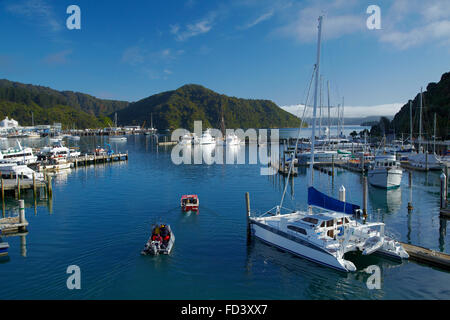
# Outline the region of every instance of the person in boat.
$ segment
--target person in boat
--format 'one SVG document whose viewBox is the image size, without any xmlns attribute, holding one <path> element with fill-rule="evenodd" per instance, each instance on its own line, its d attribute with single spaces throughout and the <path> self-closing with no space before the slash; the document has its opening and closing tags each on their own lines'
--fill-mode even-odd
<svg viewBox="0 0 450 320">
<path fill-rule="evenodd" d="M 152 240 L 153 241 L 157 241 L 161 243 L 162 243 L 163 238 L 162 238 L 160 233 L 161 233 L 160 227 L 156 226 L 153 231 Z"/>
<path fill-rule="evenodd" d="M 161 225 L 160 231 L 160 235 L 162 239 L 162 244 L 166 246 L 167 246 L 168 242 L 170 238 L 170 234 L 168 229 L 165 225 Z"/>
</svg>

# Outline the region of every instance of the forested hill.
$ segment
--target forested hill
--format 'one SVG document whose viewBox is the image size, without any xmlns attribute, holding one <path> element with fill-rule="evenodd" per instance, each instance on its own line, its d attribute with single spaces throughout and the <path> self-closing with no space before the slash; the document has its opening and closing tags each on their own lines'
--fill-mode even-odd
<svg viewBox="0 0 450 320">
<path fill-rule="evenodd" d="M 434 114 L 436 113 L 437 124 L 436 122 L 437 139 L 449 139 L 450 117 L 450 72 L 443 74 L 439 83 L 429 83 L 426 89 L 423 93 L 423 110 L 422 121 L 423 125 L 422 129 L 423 135 L 426 139 L 431 139 L 433 134 L 433 130 Z M 394 132 L 398 135 L 403 133 L 405 137 L 409 135 L 410 129 L 410 109 L 408 101 L 395 116 L 391 122 L 386 119 L 382 119 L 379 124 L 372 127 L 371 134 L 378 134 Z M 420 91 L 412 101 L 413 136 L 418 137 L 419 127 L 420 103 Z"/>
<path fill-rule="evenodd" d="M 280 108 L 270 100 L 257 100 L 236 98 L 217 93 L 200 85 L 189 84 L 181 87 L 176 90 L 159 93 L 129 105 L 128 107 L 117 112 L 120 124 L 127 124 L 142 125 L 143 121 L 149 121 L 151 113 L 153 117 L 154 126 L 160 129 L 170 129 L 183 128 L 192 130 L 194 121 L 199 120 L 203 121 L 203 127 L 220 128 L 220 122 L 223 115 L 226 128 L 267 128 L 296 127 L 301 123 L 298 118 Z"/>
<path fill-rule="evenodd" d="M 101 127 L 111 124 L 111 120 L 106 116 L 129 105 L 130 102 L 99 99 L 90 95 L 77 92 L 67 91 L 59 91 L 46 87 L 20 83 L 7 80 L 0 80 L 0 118 L 2 119 L 7 116 L 16 120 L 22 125 L 31 125 L 32 119 L 31 115 L 33 112 L 35 124 L 51 124 L 54 122 L 58 122 L 62 123 L 64 127 L 90 128 Z"/>
</svg>

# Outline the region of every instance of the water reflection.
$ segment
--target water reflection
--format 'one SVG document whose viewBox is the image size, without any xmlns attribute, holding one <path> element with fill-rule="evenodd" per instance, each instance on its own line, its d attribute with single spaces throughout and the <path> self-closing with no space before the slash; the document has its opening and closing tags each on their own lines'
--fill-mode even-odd
<svg viewBox="0 0 450 320">
<path fill-rule="evenodd" d="M 379 208 L 382 212 L 389 213 L 396 213 L 400 211 L 401 207 L 402 199 L 402 195 L 401 188 L 391 189 L 389 190 L 377 188 L 370 186 L 369 189 L 369 197 L 373 210 L 377 211 Z"/>
<path fill-rule="evenodd" d="M 402 263 L 372 255 L 368 256 L 352 253 L 346 255 L 346 258 L 354 262 L 357 267 L 358 271 L 351 273 L 347 273 L 336 271 L 301 258 L 254 239 L 247 246 L 246 272 L 248 277 L 265 277 L 268 272 L 272 273 L 274 267 L 279 269 L 277 273 L 280 277 L 279 281 L 295 296 L 299 290 L 306 299 L 381 299 L 386 295 L 382 287 L 380 290 L 369 290 L 366 284 L 370 275 L 363 270 L 369 266 L 374 265 L 379 266 L 382 275 L 390 269 L 399 267 Z"/>
</svg>

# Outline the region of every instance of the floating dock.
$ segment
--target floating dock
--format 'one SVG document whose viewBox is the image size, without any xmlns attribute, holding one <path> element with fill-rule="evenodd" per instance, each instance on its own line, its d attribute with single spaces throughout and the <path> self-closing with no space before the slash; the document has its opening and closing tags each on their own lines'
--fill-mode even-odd
<svg viewBox="0 0 450 320">
<path fill-rule="evenodd" d="M 404 243 L 401 243 L 404 248 L 410 256 L 410 259 L 420 262 L 432 265 L 438 267 L 450 270 L 450 255 L 422 247 Z"/>
</svg>

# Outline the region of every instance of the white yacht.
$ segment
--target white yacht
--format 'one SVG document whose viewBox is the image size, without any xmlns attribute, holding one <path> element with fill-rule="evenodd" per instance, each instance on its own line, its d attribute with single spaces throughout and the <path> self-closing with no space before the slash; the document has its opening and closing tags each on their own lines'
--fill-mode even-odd
<svg viewBox="0 0 450 320">
<path fill-rule="evenodd" d="M 215 138 L 211 136 L 211 130 L 209 129 L 207 129 L 202 135 L 199 140 L 199 144 L 204 145 L 212 144 L 216 144 Z"/>
<path fill-rule="evenodd" d="M 41 149 L 39 156 L 39 158 L 44 159 L 55 159 L 62 158 L 64 159 L 72 157 L 76 157 L 80 156 L 80 152 L 70 148 L 63 146 L 62 141 L 57 141 L 59 142 L 54 143 L 50 146 L 45 147 Z"/>
<path fill-rule="evenodd" d="M 438 158 L 436 154 L 432 153 L 432 154 L 421 152 L 419 153 L 413 153 L 409 155 L 408 156 L 408 164 L 412 167 L 417 169 L 426 171 L 431 170 L 439 170 L 442 168 L 443 162 Z"/>
<path fill-rule="evenodd" d="M 249 217 L 252 235 L 263 241 L 287 251 L 293 254 L 323 265 L 345 272 L 356 271 L 356 267 L 351 261 L 344 259 L 344 254 L 353 251 L 361 251 L 363 255 L 368 255 L 376 252 L 381 254 L 400 259 L 409 257 L 399 242 L 395 241 L 384 234 L 384 223 L 360 223 L 350 215 L 334 211 L 322 210 L 315 213 L 311 210 L 307 212 L 295 211 L 285 214 L 280 214 L 278 209 L 266 212 L 271 216 Z"/>
<path fill-rule="evenodd" d="M 344 258 L 345 253 L 353 251 L 361 251 L 363 255 L 378 253 L 400 259 L 409 257 L 401 244 L 385 235 L 384 231 L 385 227 L 384 223 L 359 222 L 354 215 L 360 210 L 358 206 L 345 202 L 345 197 L 340 195 L 340 200 L 332 198 L 320 192 L 313 187 L 313 171 L 315 140 L 315 121 L 317 106 L 318 82 L 320 71 L 320 44 L 322 20 L 322 15 L 319 19 L 319 29 L 317 60 L 315 71 L 315 84 L 313 122 L 311 140 L 310 179 L 308 191 L 308 210 L 304 211 L 292 210 L 283 208 L 283 202 L 288 184 L 286 182 L 280 204 L 258 217 L 252 215 L 247 202 L 248 213 L 249 233 L 260 240 L 296 255 L 326 266 L 345 272 L 356 271 L 356 266 L 350 261 Z M 293 167 L 292 162 L 288 172 L 287 182 Z M 300 127 L 295 149 L 296 150 L 299 141 L 301 126 Z"/>
<path fill-rule="evenodd" d="M 193 142 L 193 137 L 189 134 L 185 134 L 180 138 L 179 145 L 182 146 L 191 146 Z"/>
<path fill-rule="evenodd" d="M 241 143 L 241 141 L 237 135 L 234 132 L 232 133 L 227 134 L 225 141 L 225 144 L 228 146 L 233 146 L 240 145 Z"/>
<path fill-rule="evenodd" d="M 402 175 L 403 170 L 402 169 L 399 162 L 396 159 L 395 155 L 388 154 L 386 155 L 380 155 L 375 157 L 373 165 L 369 168 L 368 173 L 368 181 L 371 185 L 382 188 L 390 189 L 399 187 L 401 183 Z"/>
<path fill-rule="evenodd" d="M 37 157 L 33 153 L 32 148 L 22 147 L 19 141 L 17 141 L 17 148 L 10 148 L 0 151 L 0 162 L 5 163 L 16 163 L 28 165 L 33 164 L 37 162 Z"/>
</svg>

